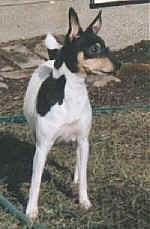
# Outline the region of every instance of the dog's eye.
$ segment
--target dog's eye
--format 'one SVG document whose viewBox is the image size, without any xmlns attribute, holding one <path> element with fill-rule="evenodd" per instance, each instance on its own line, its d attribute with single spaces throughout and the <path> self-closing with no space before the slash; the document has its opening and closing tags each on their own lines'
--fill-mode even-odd
<svg viewBox="0 0 150 229">
<path fill-rule="evenodd" d="M 89 48 L 90 53 L 100 53 L 101 51 L 101 45 L 98 43 L 97 43 L 93 45 Z"/>
</svg>

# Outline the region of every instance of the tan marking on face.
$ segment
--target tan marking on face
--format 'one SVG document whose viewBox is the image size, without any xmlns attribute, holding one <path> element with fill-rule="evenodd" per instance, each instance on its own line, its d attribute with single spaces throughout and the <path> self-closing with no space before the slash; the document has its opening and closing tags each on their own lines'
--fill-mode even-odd
<svg viewBox="0 0 150 229">
<path fill-rule="evenodd" d="M 87 73 L 87 74 L 92 72 L 95 71 L 102 71 L 107 73 L 115 71 L 114 70 L 114 66 L 110 59 L 106 57 L 102 58 L 97 58 L 85 59 L 83 51 L 82 53 L 81 51 L 78 55 L 77 59 L 78 61 L 78 65 L 79 71 L 83 73 Z"/>
</svg>

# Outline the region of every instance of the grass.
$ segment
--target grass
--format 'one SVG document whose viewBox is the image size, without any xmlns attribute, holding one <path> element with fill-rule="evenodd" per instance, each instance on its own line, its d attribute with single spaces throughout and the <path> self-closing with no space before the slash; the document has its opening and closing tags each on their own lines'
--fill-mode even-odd
<svg viewBox="0 0 150 229">
<path fill-rule="evenodd" d="M 48 157 L 43 176 L 40 193 L 39 208 L 39 218 L 35 223 L 43 223 L 45 228 L 58 229 L 56 228 L 75 229 L 81 229 L 85 228 L 96 229 L 98 228 L 103 229 L 146 229 L 150 228 L 150 172 L 149 135 L 149 127 L 150 125 L 149 114 L 142 111 L 134 110 L 133 111 L 116 113 L 111 115 L 102 115 L 93 119 L 93 126 L 90 137 L 90 153 L 88 167 L 88 189 L 90 198 L 94 207 L 87 211 L 80 208 L 78 202 L 78 198 L 77 187 L 72 184 L 73 174 L 75 162 L 75 145 L 62 143 L 55 145 L 52 149 Z M 27 124 L 1 124 L 0 127 L 0 187 L 0 192 L 19 208 L 24 211 L 28 196 L 28 192 L 32 168 L 32 161 L 34 150 L 30 137 L 29 130 Z M 0 229 L 24 229 L 27 227 L 21 224 L 17 219 L 0 207 Z"/>
<path fill-rule="evenodd" d="M 72 184 L 75 161 L 75 145 L 62 143 L 55 145 L 48 156 L 41 184 L 39 204 L 39 217 L 35 223 L 43 224 L 46 229 L 150 229 L 150 165 L 149 138 L 149 129 L 150 125 L 149 112 L 145 112 L 141 110 L 133 110 L 123 112 L 93 117 L 93 125 L 90 137 L 90 151 L 88 167 L 88 191 L 93 207 L 88 211 L 81 209 L 78 203 L 78 192 L 77 187 Z M 32 163 L 34 152 L 34 147 L 31 141 L 29 129 L 26 123 L 22 124 L 4 124 L 0 123 L 0 193 L 15 205 L 19 209 L 24 211 L 27 203 L 30 182 L 32 171 Z M 149 67 L 144 69 L 137 64 L 130 67 L 122 68 L 121 75 L 121 83 L 113 85 L 109 84 L 102 88 L 97 88 L 89 87 L 90 100 L 93 106 L 115 105 L 122 105 L 139 103 L 144 104 L 149 102 Z M 0 100 L 1 109 L 0 114 L 2 115 L 22 113 L 23 98 L 29 78 L 17 80 L 3 79 L 8 86 L 9 90 L 1 90 L 0 94 L 3 99 Z M 124 62 L 148 64 L 150 59 L 148 50 L 149 50 L 150 41 L 142 41 L 139 43 L 118 51 L 116 54 L 117 58 Z M 27 227 L 0 206 L 0 229 L 27 229 Z M 23 41 L 26 46 L 33 49 L 36 47 L 37 42 L 41 42 L 41 38 Z M 5 62 L 2 58 L 2 68 Z"/>
</svg>

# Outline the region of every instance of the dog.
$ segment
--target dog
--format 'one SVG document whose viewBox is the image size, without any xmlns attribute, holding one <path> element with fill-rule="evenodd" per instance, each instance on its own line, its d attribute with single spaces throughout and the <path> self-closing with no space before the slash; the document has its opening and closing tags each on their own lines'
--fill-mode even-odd
<svg viewBox="0 0 150 229">
<path fill-rule="evenodd" d="M 109 50 L 105 45 L 105 43 L 103 39 L 97 35 L 102 25 L 101 14 L 101 10 L 89 26 L 84 30 L 81 28 L 78 16 L 76 12 L 73 8 L 69 8 L 69 28 L 65 38 L 64 44 L 60 46 L 55 39 L 49 43 L 47 39 L 49 48 L 53 54 L 49 60 L 39 66 L 34 72 L 29 82 L 24 100 L 24 113 L 30 127 L 31 127 L 33 139 L 35 143 L 36 149 L 33 161 L 33 168 L 32 177 L 26 213 L 31 219 L 35 219 L 38 215 L 38 202 L 41 179 L 47 155 L 56 140 L 63 140 L 68 141 L 72 140 L 77 142 L 76 157 L 76 163 L 74 177 L 74 183 L 79 185 L 79 203 L 83 208 L 88 209 L 92 206 L 87 193 L 87 166 L 89 150 L 89 141 L 88 139 L 91 127 L 92 117 L 92 111 L 85 82 L 88 75 L 96 72 L 101 73 L 106 75 L 114 73 L 119 68 L 119 64 L 113 59 Z"/>
</svg>

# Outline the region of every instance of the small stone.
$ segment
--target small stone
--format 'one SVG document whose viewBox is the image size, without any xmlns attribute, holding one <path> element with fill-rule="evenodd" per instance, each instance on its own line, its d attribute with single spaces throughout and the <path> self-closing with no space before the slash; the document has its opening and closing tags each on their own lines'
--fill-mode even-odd
<svg viewBox="0 0 150 229">
<path fill-rule="evenodd" d="M 11 66 L 7 65 L 3 67 L 0 69 L 1 72 L 8 71 L 12 71 L 14 68 Z"/>
<path fill-rule="evenodd" d="M 2 82 L 0 82 L 0 90 L 1 88 L 8 89 L 8 85 L 6 83 Z"/>
<path fill-rule="evenodd" d="M 1 72 L 1 76 L 2 74 L 3 78 L 12 79 L 19 79 L 28 78 L 31 74 L 33 71 L 34 70 L 23 70 L 25 71 L 21 70 L 17 70 L 19 71 L 7 72 Z"/>
<path fill-rule="evenodd" d="M 0 74 L 0 81 L 4 81 L 4 79 Z"/>
</svg>

